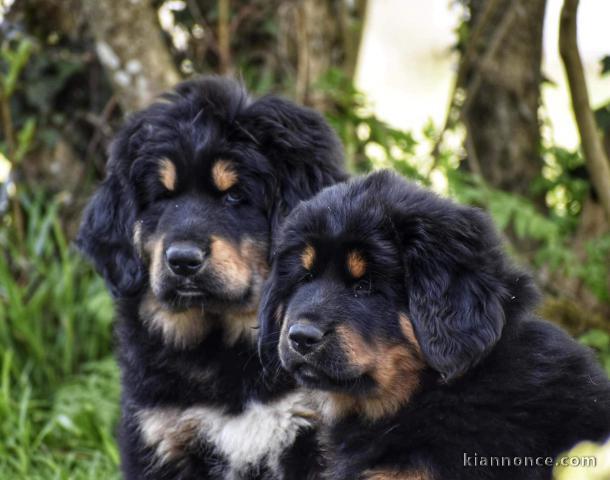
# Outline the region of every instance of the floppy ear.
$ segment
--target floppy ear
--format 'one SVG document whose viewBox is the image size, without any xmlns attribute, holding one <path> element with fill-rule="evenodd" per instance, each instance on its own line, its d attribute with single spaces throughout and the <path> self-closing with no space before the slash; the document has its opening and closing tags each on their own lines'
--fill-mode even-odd
<svg viewBox="0 0 610 480">
<path fill-rule="evenodd" d="M 104 278 L 114 298 L 135 295 L 143 284 L 144 272 L 143 266 L 136 252 L 133 243 L 134 212 L 135 206 L 133 201 L 114 173 L 110 173 L 88 204 L 83 216 L 76 242 L 78 246 L 94 264 L 96 269 Z"/>
<path fill-rule="evenodd" d="M 490 220 L 485 214 L 473 208 L 459 206 L 416 188 L 398 200 L 400 206 L 394 212 L 392 219 L 404 249 L 405 283 L 408 312 L 427 363 L 447 382 L 462 375 L 481 360 L 501 337 L 510 302 L 515 300 L 513 284 L 518 284 L 521 277 L 508 263 L 502 250 L 500 241 Z M 524 289 L 530 280 L 524 280 Z"/>
<path fill-rule="evenodd" d="M 279 365 L 278 347 L 285 305 L 282 301 L 284 297 L 285 293 L 281 286 L 278 269 L 277 262 L 274 262 L 262 293 L 258 311 L 258 322 L 259 326 L 258 345 L 259 355 L 266 374 L 277 375 L 281 369 L 274 367 Z"/>
<path fill-rule="evenodd" d="M 85 209 L 75 244 L 93 263 L 96 269 L 104 278 L 111 293 L 115 298 L 135 295 L 142 287 L 146 273 L 143 265 L 136 251 L 133 240 L 136 206 L 135 195 L 126 181 L 121 180 L 127 177 L 130 165 L 128 159 L 132 158 L 134 149 L 148 134 L 145 130 L 141 114 L 135 114 L 118 133 L 111 146 L 106 178 L 94 195 Z"/>
<path fill-rule="evenodd" d="M 309 198 L 325 187 L 346 179 L 343 151 L 339 140 L 333 130 L 320 114 L 308 108 L 298 106 L 286 100 L 273 96 L 267 96 L 256 101 L 248 108 L 246 120 L 247 130 L 255 139 L 260 150 L 271 163 L 274 173 L 275 183 L 271 209 L 272 236 L 283 219 L 298 202 Z"/>
</svg>

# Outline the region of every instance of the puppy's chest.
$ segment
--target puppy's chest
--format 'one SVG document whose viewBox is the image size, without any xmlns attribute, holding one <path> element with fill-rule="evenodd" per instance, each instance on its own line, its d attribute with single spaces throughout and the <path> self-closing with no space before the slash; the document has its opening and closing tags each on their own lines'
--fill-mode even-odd
<svg viewBox="0 0 610 480">
<path fill-rule="evenodd" d="M 143 410 L 138 414 L 143 441 L 146 445 L 154 448 L 159 462 L 179 462 L 190 451 L 210 451 L 223 460 L 223 478 L 246 479 L 248 472 L 267 470 L 279 478 L 281 458 L 283 454 L 294 442 L 301 429 L 310 428 L 315 414 L 311 407 L 307 398 L 301 392 L 293 392 L 279 399 L 269 402 L 250 401 L 240 413 L 228 413 L 224 408 L 200 405 L 184 409 L 166 408 L 155 408 Z"/>
<path fill-rule="evenodd" d="M 335 480 L 351 480 L 355 478 L 369 478 L 365 473 L 384 467 L 393 462 L 402 463 L 407 462 L 408 452 L 403 451 L 403 443 L 396 441 L 393 434 L 399 429 L 391 425 L 387 426 L 365 424 L 352 416 L 331 426 L 327 426 L 321 429 L 319 436 L 325 456 L 326 471 L 325 478 Z M 371 476 L 371 478 L 396 478 L 391 476 Z"/>
<path fill-rule="evenodd" d="M 161 397 L 176 404 L 187 405 L 198 403 L 222 404 L 236 410 L 246 403 L 249 397 L 260 389 L 260 380 L 261 368 L 256 356 L 256 346 L 249 339 L 241 338 L 231 343 L 227 343 L 224 330 L 214 329 L 198 344 L 188 348 L 179 349 L 171 345 L 163 344 L 153 337 L 151 341 L 138 343 L 138 338 L 146 338 L 146 331 L 140 326 L 141 335 L 131 336 L 137 340 L 122 346 L 123 358 L 128 357 L 131 361 L 123 360 L 122 365 L 127 381 L 125 386 L 129 396 L 134 398 L 139 404 L 150 404 L 150 398 Z M 139 381 L 140 378 L 147 378 L 146 382 Z"/>
</svg>

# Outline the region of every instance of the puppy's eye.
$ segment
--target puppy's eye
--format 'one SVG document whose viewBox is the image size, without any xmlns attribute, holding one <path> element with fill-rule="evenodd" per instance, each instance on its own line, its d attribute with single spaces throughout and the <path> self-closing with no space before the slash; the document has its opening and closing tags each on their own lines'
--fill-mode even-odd
<svg viewBox="0 0 610 480">
<path fill-rule="evenodd" d="M 353 293 L 354 297 L 359 298 L 357 297 L 362 296 L 367 295 L 371 293 L 371 283 L 369 279 L 364 279 L 357 282 L 353 285 Z"/>
<path fill-rule="evenodd" d="M 244 198 L 242 193 L 236 190 L 233 190 L 224 195 L 224 202 L 229 205 L 235 205 L 240 204 L 243 200 Z"/>
<path fill-rule="evenodd" d="M 308 270 L 302 278 L 302 281 L 306 283 L 312 281 L 313 279 L 313 274 L 310 272 Z"/>
</svg>

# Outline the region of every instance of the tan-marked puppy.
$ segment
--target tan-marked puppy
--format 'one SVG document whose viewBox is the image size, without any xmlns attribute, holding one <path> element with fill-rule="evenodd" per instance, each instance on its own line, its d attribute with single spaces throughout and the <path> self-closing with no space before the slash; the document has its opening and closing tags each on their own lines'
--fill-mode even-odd
<svg viewBox="0 0 610 480">
<path fill-rule="evenodd" d="M 457 205 L 408 183 L 387 171 L 329 188 L 297 207 L 285 222 L 260 311 L 260 352 L 268 364 L 277 359 L 300 383 L 319 392 L 325 426 L 322 437 L 328 457 L 324 478 L 335 480 L 417 480 L 550 479 L 553 458 L 582 440 L 604 441 L 610 434 L 610 383 L 588 351 L 550 324 L 537 320 L 532 311 L 536 292 L 529 276 L 511 265 L 488 218 L 476 209 Z"/>
<path fill-rule="evenodd" d="M 341 150 L 335 135 L 318 114 L 275 97 L 252 100 L 238 83 L 222 78 L 209 78 L 183 83 L 157 103 L 131 117 L 113 141 L 106 178 L 85 212 L 78 243 L 103 276 L 116 300 L 123 386 L 120 440 L 123 473 L 127 479 L 306 479 L 318 470 L 310 401 L 294 389 L 293 381 L 287 375 L 272 381 L 262 381 L 263 369 L 256 356 L 257 310 L 275 233 L 290 209 L 322 188 L 344 178 Z"/>
</svg>

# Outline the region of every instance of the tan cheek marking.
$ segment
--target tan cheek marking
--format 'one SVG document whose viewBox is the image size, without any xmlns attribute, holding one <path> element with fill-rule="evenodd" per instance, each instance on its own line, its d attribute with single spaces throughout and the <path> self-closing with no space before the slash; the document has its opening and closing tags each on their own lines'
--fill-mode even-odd
<svg viewBox="0 0 610 480">
<path fill-rule="evenodd" d="M 247 238 L 240 243 L 240 255 L 252 265 L 252 270 L 254 271 L 264 280 L 268 277 L 269 271 L 269 266 L 267 258 L 268 256 L 268 245 L 266 242 L 254 240 L 249 238 Z"/>
<path fill-rule="evenodd" d="M 229 189 L 237 183 L 238 177 L 231 163 L 225 160 L 218 160 L 212 168 L 212 178 L 215 185 L 221 192 L 223 192 Z"/>
<path fill-rule="evenodd" d="M 423 367 L 422 363 L 413 352 L 409 345 L 400 344 L 391 346 L 384 346 L 379 348 L 378 362 L 372 375 L 378 385 L 379 391 L 369 404 L 365 406 L 365 413 L 369 418 L 374 419 L 394 413 L 403 405 L 408 402 L 419 386 L 419 373 Z"/>
<path fill-rule="evenodd" d="M 336 332 L 340 340 L 343 350 L 350 364 L 357 367 L 364 372 L 372 368 L 375 362 L 375 353 L 371 346 L 367 345 L 362 337 L 352 329 L 344 325 L 340 325 L 336 328 Z"/>
<path fill-rule="evenodd" d="M 419 373 L 424 366 L 418 348 L 416 341 L 413 345 L 403 342 L 399 344 L 387 344 L 380 342 L 371 345 L 367 344 L 361 336 L 345 325 L 340 325 L 336 330 L 339 337 L 349 363 L 358 368 L 361 372 L 370 374 L 377 384 L 377 391 L 366 397 L 351 397 L 345 394 L 335 394 L 331 396 L 334 407 L 335 415 L 342 415 L 350 411 L 357 411 L 370 420 L 374 420 L 393 413 L 406 403 L 419 386 Z M 412 326 L 406 317 L 402 327 L 408 335 L 412 335 Z"/>
<path fill-rule="evenodd" d="M 310 270 L 313 266 L 316 256 L 316 252 L 313 246 L 307 245 L 301 254 L 301 262 L 303 266 L 306 270 Z"/>
<path fill-rule="evenodd" d="M 243 337 L 255 344 L 257 338 L 257 311 L 263 284 L 269 273 L 269 266 L 267 260 L 267 254 L 268 246 L 266 242 L 249 238 L 242 239 L 238 249 L 231 243 L 219 237 L 212 237 L 210 260 L 215 273 L 225 283 L 228 290 L 240 293 L 248 287 L 251 294 L 251 301 L 236 310 L 232 310 L 223 316 L 225 331 L 224 341 L 231 346 Z"/>
<path fill-rule="evenodd" d="M 350 251 L 347 257 L 347 266 L 349 271 L 352 276 L 357 279 L 363 277 L 366 272 L 367 265 L 365 260 L 359 252 L 355 251 Z"/>
<path fill-rule="evenodd" d="M 223 279 L 223 281 L 227 283 L 226 287 L 232 291 L 242 290 L 248 287 L 251 276 L 251 271 L 248 265 L 241 255 L 237 248 L 228 241 L 216 236 L 212 236 L 210 247 L 210 258 L 213 268 L 217 275 Z"/>
<path fill-rule="evenodd" d="M 161 182 L 167 190 L 172 191 L 176 188 L 176 169 L 174 163 L 166 158 L 160 159 L 160 163 L 159 172 Z"/>
</svg>

